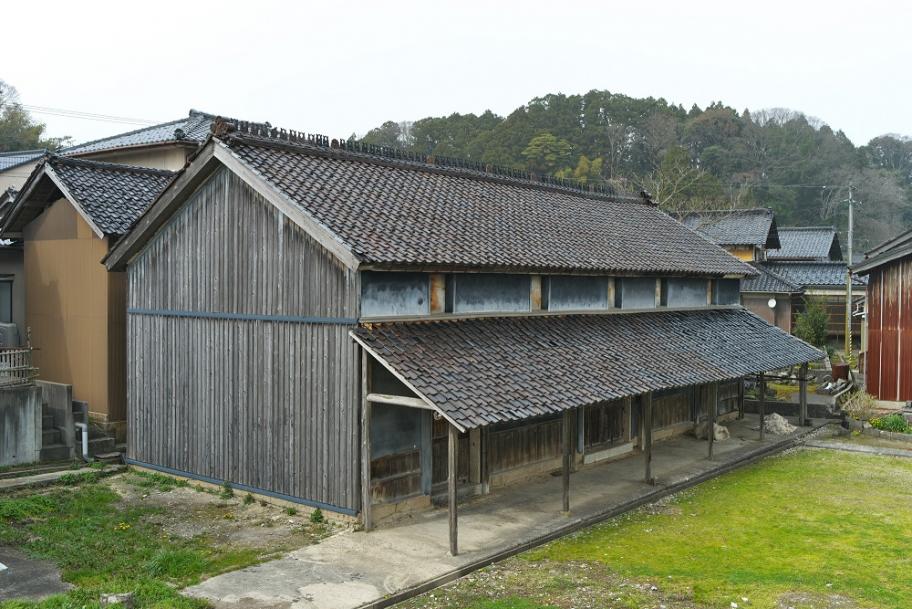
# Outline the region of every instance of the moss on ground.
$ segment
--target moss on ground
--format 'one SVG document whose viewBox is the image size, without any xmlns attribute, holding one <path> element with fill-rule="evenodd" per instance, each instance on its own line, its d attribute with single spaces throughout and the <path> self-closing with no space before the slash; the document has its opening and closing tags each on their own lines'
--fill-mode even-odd
<svg viewBox="0 0 912 609">
<path fill-rule="evenodd" d="M 707 482 L 658 505 L 653 505 L 601 524 L 470 576 L 449 587 L 409 601 L 406 607 L 487 609 L 491 607 L 542 609 L 547 607 L 710 608 L 730 606 L 786 609 L 877 607 L 887 609 L 912 606 L 912 508 L 912 460 L 833 451 L 795 451 Z"/>
</svg>

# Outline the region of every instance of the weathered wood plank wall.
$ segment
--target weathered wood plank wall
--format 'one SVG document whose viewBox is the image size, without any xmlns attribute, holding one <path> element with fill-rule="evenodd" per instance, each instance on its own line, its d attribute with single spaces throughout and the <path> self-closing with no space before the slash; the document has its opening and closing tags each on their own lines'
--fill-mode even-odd
<svg viewBox="0 0 912 609">
<path fill-rule="evenodd" d="M 349 511 L 359 509 L 359 370 L 357 349 L 346 334 L 358 315 L 358 278 L 237 177 L 223 168 L 211 176 L 129 267 L 128 344 L 129 457 L 134 460 L 266 490 Z"/>
</svg>

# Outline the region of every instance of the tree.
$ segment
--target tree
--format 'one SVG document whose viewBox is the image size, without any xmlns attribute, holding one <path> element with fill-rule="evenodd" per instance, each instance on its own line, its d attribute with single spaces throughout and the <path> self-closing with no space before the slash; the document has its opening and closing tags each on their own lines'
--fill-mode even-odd
<svg viewBox="0 0 912 609">
<path fill-rule="evenodd" d="M 715 177 L 693 163 L 687 150 L 679 145 L 670 149 L 665 155 L 658 169 L 640 180 L 642 190 L 649 192 L 655 202 L 662 208 L 669 211 L 682 211 L 731 207 L 725 200 L 724 193 L 721 185 Z"/>
<path fill-rule="evenodd" d="M 543 132 L 531 139 L 522 153 L 528 169 L 533 172 L 543 174 L 552 174 L 566 166 L 570 158 L 571 146 L 566 140 L 558 138 L 551 133 Z"/>
<path fill-rule="evenodd" d="M 56 150 L 66 143 L 70 138 L 50 138 L 45 136 L 46 126 L 42 123 L 35 121 L 22 106 L 15 88 L 0 80 L 0 152 L 40 149 Z"/>
<path fill-rule="evenodd" d="M 795 336 L 816 347 L 825 347 L 826 345 L 828 316 L 824 305 L 821 301 L 811 298 L 806 298 L 804 311 L 797 313 L 795 319 L 795 327 L 794 332 Z"/>
<path fill-rule="evenodd" d="M 400 122 L 390 121 L 386 121 L 381 126 L 371 130 L 360 140 L 364 143 L 395 148 L 406 148 L 410 146 L 411 142 L 411 123 L 407 121 Z"/>
</svg>

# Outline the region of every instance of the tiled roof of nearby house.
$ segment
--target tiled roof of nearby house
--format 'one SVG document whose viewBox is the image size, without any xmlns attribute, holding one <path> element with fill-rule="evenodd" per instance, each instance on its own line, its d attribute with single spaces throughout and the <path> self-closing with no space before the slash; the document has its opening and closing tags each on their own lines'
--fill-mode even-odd
<svg viewBox="0 0 912 609">
<path fill-rule="evenodd" d="M 266 180 L 269 185 L 332 233 L 364 263 L 382 267 L 488 268 L 502 270 L 577 271 L 721 275 L 754 273 L 751 268 L 664 214 L 656 206 L 637 197 L 594 193 L 475 170 L 373 155 L 345 149 L 235 133 L 222 137 L 216 145 L 228 145 L 235 158 Z"/>
<path fill-rule="evenodd" d="M 124 234 L 136 219 L 154 200 L 175 174 L 169 171 L 57 157 L 53 157 L 47 162 L 69 193 L 104 234 Z"/>
<path fill-rule="evenodd" d="M 170 171 L 138 167 L 48 155 L 36 168 L 17 196 L 9 213 L 3 215 L 2 230 L 11 234 L 19 232 L 49 205 L 63 196 L 71 201 L 87 221 L 105 235 L 121 235 L 127 232 L 134 221 L 155 199 L 176 174 Z"/>
<path fill-rule="evenodd" d="M 0 153 L 0 172 L 8 170 L 37 160 L 48 151 L 44 149 L 7 152 Z"/>
<path fill-rule="evenodd" d="M 766 269 L 785 279 L 806 288 L 838 288 L 846 286 L 846 279 L 847 265 L 843 262 L 833 261 L 823 262 L 777 261 L 765 263 Z M 853 284 L 863 286 L 867 284 L 867 278 L 853 274 Z"/>
<path fill-rule="evenodd" d="M 834 227 L 790 227 L 779 229 L 780 248 L 767 251 L 767 257 L 771 260 L 806 260 L 815 261 L 842 260 L 842 254 L 837 233 Z"/>
<path fill-rule="evenodd" d="M 188 117 L 76 145 L 61 150 L 60 154 L 70 156 L 77 156 L 110 150 L 134 147 L 164 144 L 168 143 L 197 145 L 203 142 L 208 137 L 212 123 L 216 116 L 191 109 Z"/>
<path fill-rule="evenodd" d="M 756 276 L 743 279 L 740 287 L 742 292 L 763 293 L 786 293 L 790 294 L 803 292 L 803 288 L 798 284 L 769 270 L 764 264 L 758 263 L 751 264 L 758 273 Z"/>
<path fill-rule="evenodd" d="M 765 208 L 751 209 L 709 210 L 684 213 L 678 216 L 681 222 L 720 246 L 753 246 L 761 248 L 779 248 L 779 239 L 773 211 Z"/>
<path fill-rule="evenodd" d="M 912 231 L 907 231 L 882 243 L 865 253 L 863 260 L 853 265 L 853 271 L 857 273 L 862 273 L 866 274 L 872 270 L 889 262 L 903 258 L 912 255 Z"/>
<path fill-rule="evenodd" d="M 744 375 L 789 366 L 820 358 L 822 353 L 740 307 L 721 309 L 590 315 L 502 317 L 425 322 L 376 324 L 355 329 L 351 333 L 461 428 L 473 428 L 497 422 L 523 419 L 646 392 L 738 378 Z"/>
</svg>

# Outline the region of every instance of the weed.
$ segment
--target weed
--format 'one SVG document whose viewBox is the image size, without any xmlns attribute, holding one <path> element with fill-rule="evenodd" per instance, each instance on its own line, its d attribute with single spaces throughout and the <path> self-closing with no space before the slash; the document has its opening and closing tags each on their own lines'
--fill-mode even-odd
<svg viewBox="0 0 912 609">
<path fill-rule="evenodd" d="M 316 524 L 320 524 L 325 521 L 325 517 L 320 508 L 317 508 L 310 514 L 309 518 L 310 522 Z"/>
<path fill-rule="evenodd" d="M 292 516 L 296 515 L 298 512 L 296 508 L 292 507 L 288 507 L 285 511 L 287 515 Z"/>
<path fill-rule="evenodd" d="M 185 480 L 172 477 L 155 472 L 137 471 L 131 471 L 131 474 L 125 479 L 131 484 L 137 487 L 149 489 L 155 489 L 163 492 L 167 492 L 177 488 L 189 487 L 189 483 Z"/>
<path fill-rule="evenodd" d="M 221 492 L 220 490 L 219 496 L 223 499 L 228 499 L 233 497 L 234 493 L 233 489 L 231 485 L 228 481 L 225 481 L 221 487 Z"/>
<path fill-rule="evenodd" d="M 256 501 L 254 497 L 251 493 L 247 493 L 247 495 L 245 496 L 243 501 L 244 505 L 250 505 L 254 503 Z"/>
<path fill-rule="evenodd" d="M 206 563 L 204 556 L 199 550 L 186 548 L 168 548 L 158 550 L 146 564 L 146 568 L 149 574 L 155 577 L 164 577 L 170 579 L 180 579 L 191 573 L 201 573 L 205 571 Z"/>
<path fill-rule="evenodd" d="M 68 486 L 73 486 L 81 484 L 89 484 L 97 482 L 101 478 L 99 470 L 74 473 L 68 473 L 58 478 L 58 483 Z"/>
</svg>

